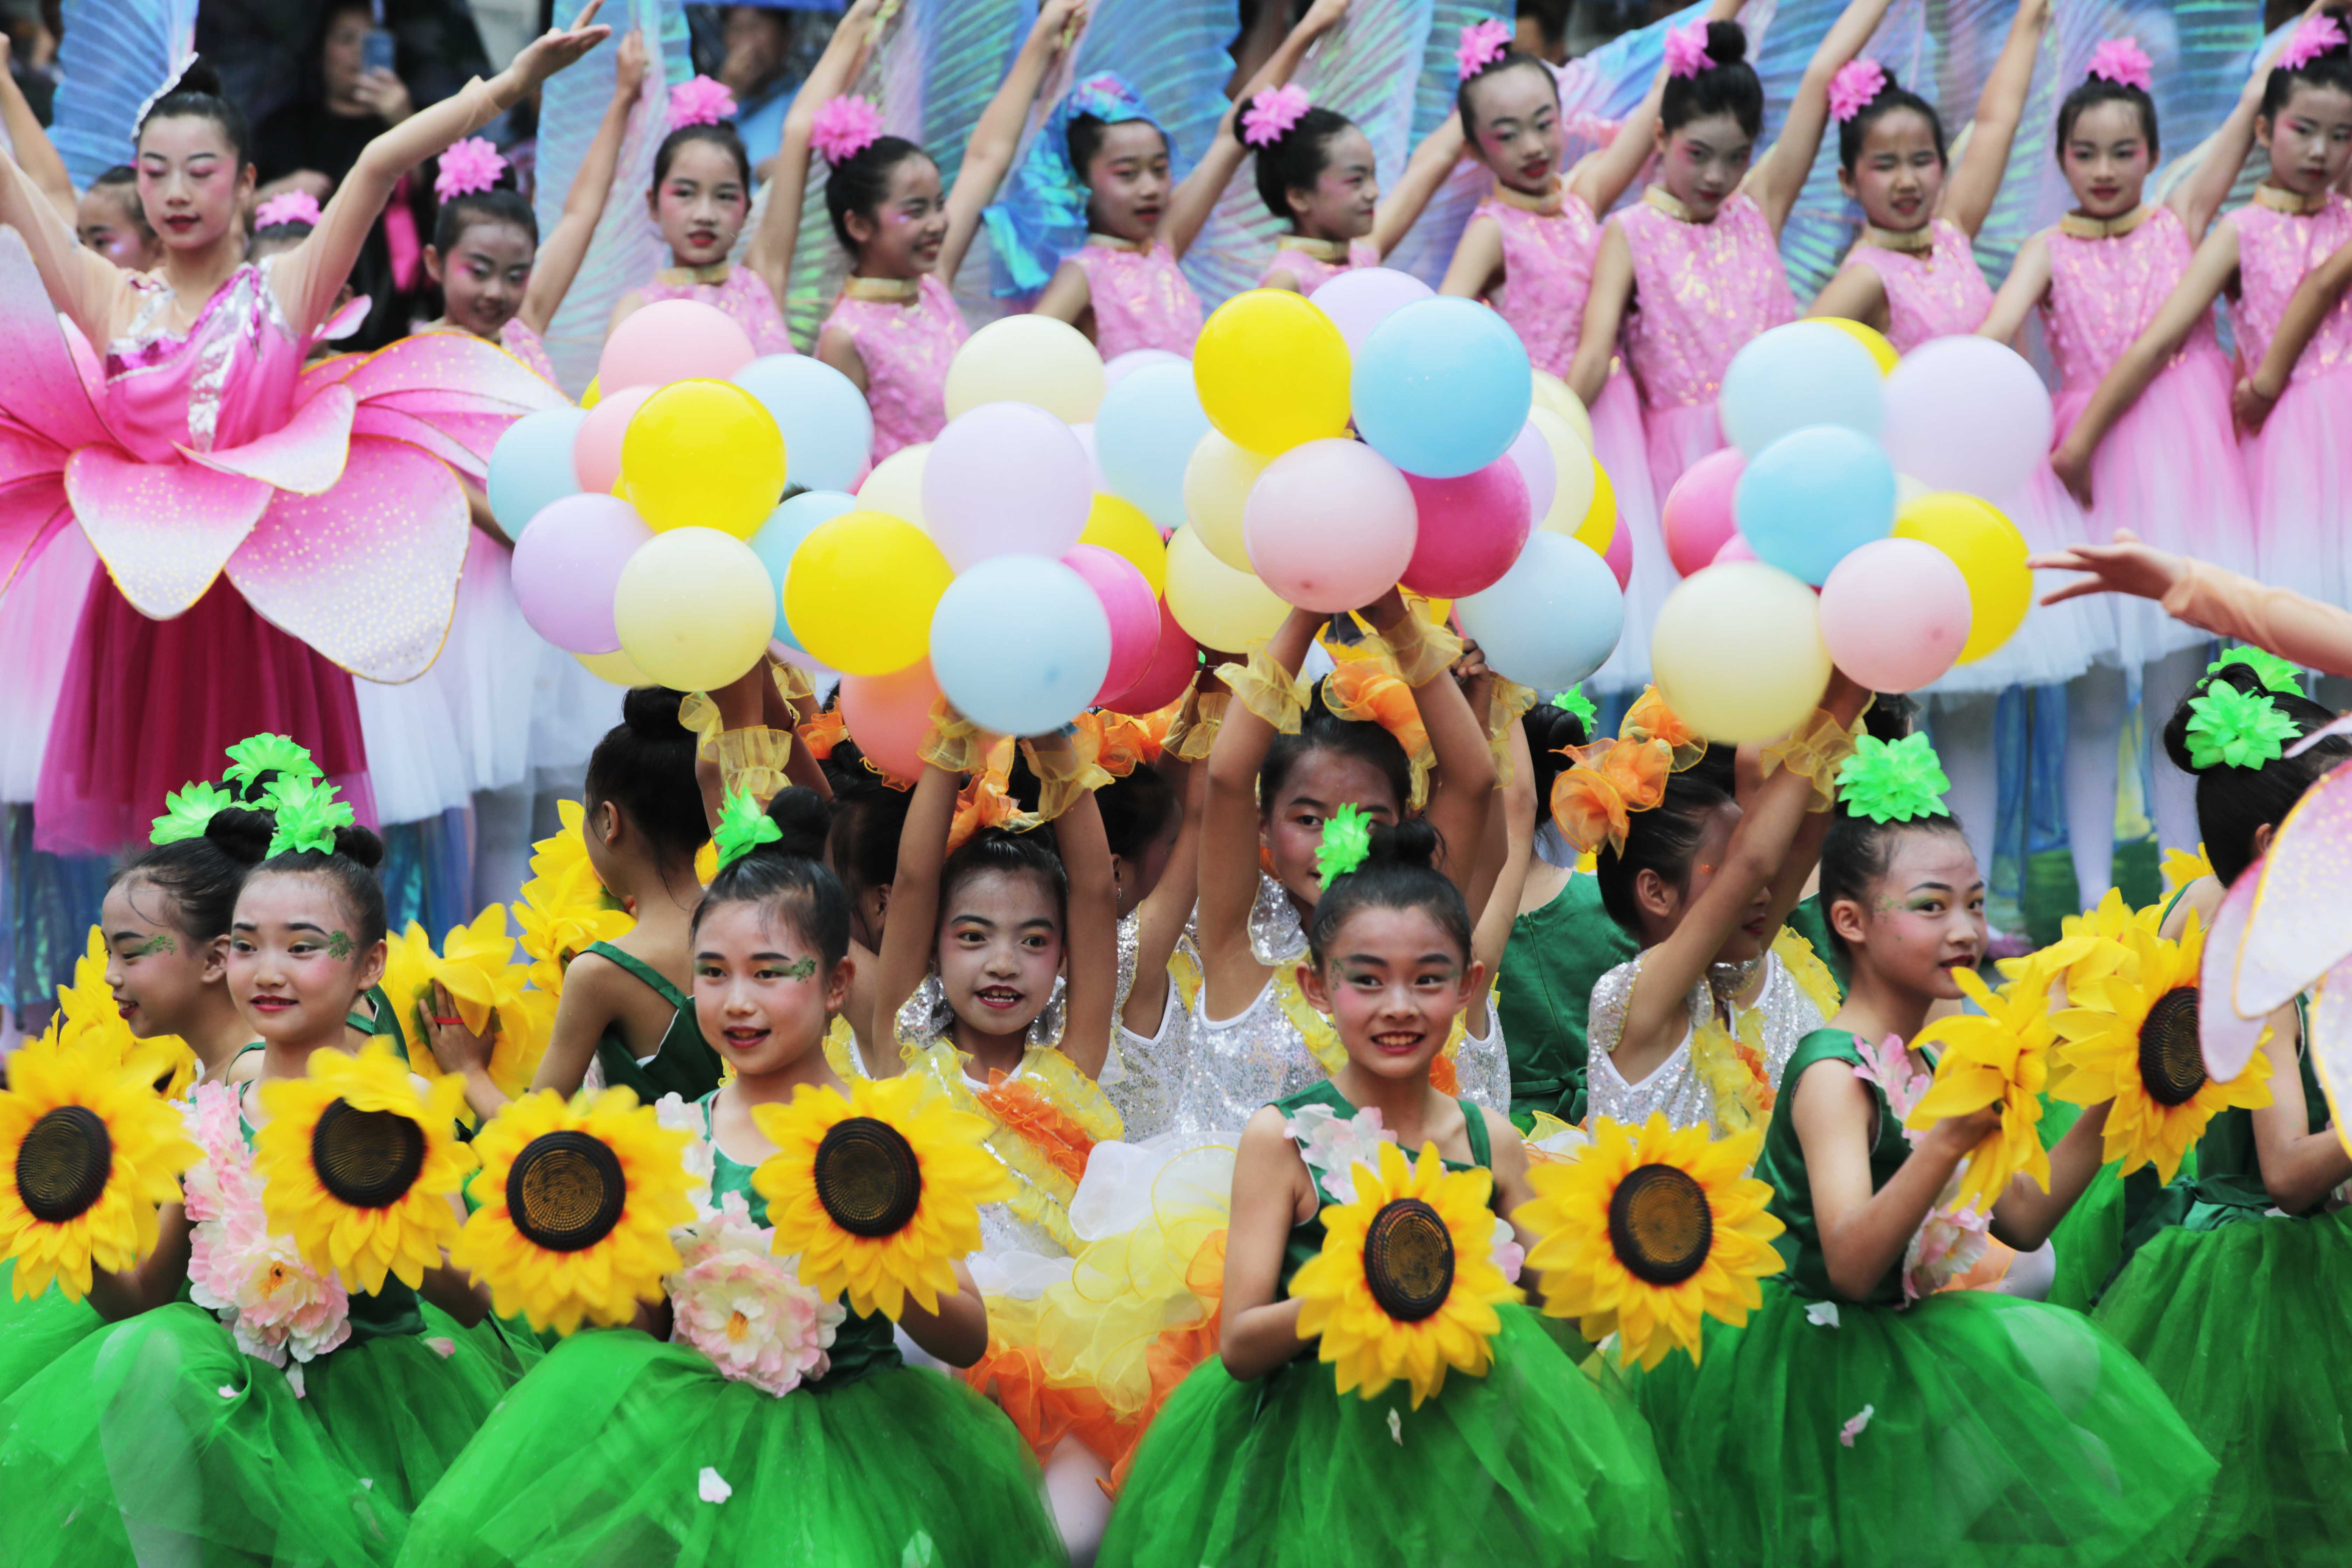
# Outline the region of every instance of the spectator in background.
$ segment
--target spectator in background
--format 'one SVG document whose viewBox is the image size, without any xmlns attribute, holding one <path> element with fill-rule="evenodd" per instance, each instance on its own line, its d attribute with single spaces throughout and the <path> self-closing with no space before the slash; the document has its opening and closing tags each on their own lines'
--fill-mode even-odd
<svg viewBox="0 0 2352 1568">
<path fill-rule="evenodd" d="M 202 0 L 197 17 L 197 48 L 222 74 L 226 94 L 239 103 L 254 126 L 264 126 L 281 109 L 300 98 L 317 98 L 316 40 L 322 19 L 320 0 Z M 416 107 L 426 107 L 457 91 L 471 77 L 494 74 L 466 0 L 383 0 L 382 25 L 398 39 L 398 70 Z"/>
<path fill-rule="evenodd" d="M 163 247 L 149 223 L 136 190 L 136 172 L 128 165 L 117 165 L 103 172 L 79 198 L 74 219 L 77 235 L 83 246 L 129 271 L 144 272 L 152 269 L 163 260 Z"/>
<path fill-rule="evenodd" d="M 8 47 L 5 58 L 8 74 L 39 123 L 45 127 L 50 122 L 57 79 L 56 53 L 60 32 L 59 0 L 0 0 L 0 28 Z"/>
<path fill-rule="evenodd" d="M 1570 0 L 1517 0 L 1515 49 L 1555 66 L 1564 65 L 1568 58 L 1567 33 Z"/>
<path fill-rule="evenodd" d="M 734 93 L 739 108 L 734 121 L 759 180 L 766 180 L 768 164 L 779 149 L 783 120 L 801 79 L 787 69 L 792 61 L 794 28 L 792 12 L 762 5 L 737 5 L 722 9 L 723 58 L 715 76 Z"/>
</svg>

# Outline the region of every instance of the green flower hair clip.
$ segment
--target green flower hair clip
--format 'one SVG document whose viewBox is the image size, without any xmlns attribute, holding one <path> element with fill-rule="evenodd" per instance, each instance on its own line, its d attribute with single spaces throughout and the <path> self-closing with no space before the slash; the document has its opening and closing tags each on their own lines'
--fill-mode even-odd
<svg viewBox="0 0 2352 1568">
<path fill-rule="evenodd" d="M 224 772 L 224 782 L 240 789 L 256 784 L 264 773 L 275 773 L 284 777 L 316 779 L 323 776 L 323 770 L 318 765 L 308 750 L 286 736 L 261 732 L 228 747 L 226 752 L 232 765 Z"/>
<path fill-rule="evenodd" d="M 196 781 L 165 796 L 166 814 L 153 819 L 150 845 L 159 846 L 204 837 L 211 818 L 220 810 L 238 805 L 236 797 L 206 781 Z"/>
<path fill-rule="evenodd" d="M 739 790 L 727 793 L 713 837 L 719 868 L 722 870 L 761 845 L 781 840 L 782 829 L 749 794 Z"/>
<path fill-rule="evenodd" d="M 1578 685 L 1558 693 L 1550 700 L 1552 706 L 1570 712 L 1579 718 L 1590 737 L 1597 721 L 1597 708 Z"/>
<path fill-rule="evenodd" d="M 2200 771 L 2219 764 L 2256 769 L 2283 755 L 2284 743 L 2300 734 L 2294 721 L 2279 709 L 2269 693 L 2246 693 L 2225 682 L 2217 682 L 2189 702 L 2191 716 L 2185 729 L 2191 765 Z"/>
<path fill-rule="evenodd" d="M 1349 803 L 1338 807 L 1324 825 L 1316 858 L 1320 886 L 1327 889 L 1337 878 L 1357 870 L 1370 856 L 1371 822 L 1360 808 Z"/>
<path fill-rule="evenodd" d="M 2242 665 L 2253 672 L 2270 692 L 2304 696 L 2300 669 L 2290 661 L 2265 649 L 2248 645 L 2231 647 L 2208 665 L 2205 673 L 2211 676 L 2232 665 Z"/>
<path fill-rule="evenodd" d="M 1858 739 L 1854 752 L 1841 767 L 1838 777 L 1840 797 L 1851 814 L 1881 824 L 1907 822 L 1950 815 L 1942 798 L 1951 785 L 1926 733 L 1915 732 L 1890 743 L 1867 735 Z"/>
<path fill-rule="evenodd" d="M 314 851 L 328 855 L 335 852 L 335 831 L 356 825 L 355 814 L 350 804 L 336 798 L 336 787 L 320 778 L 298 776 L 281 772 L 266 795 L 264 806 L 274 814 L 276 826 L 266 853 L 270 858 L 289 852 Z"/>
</svg>

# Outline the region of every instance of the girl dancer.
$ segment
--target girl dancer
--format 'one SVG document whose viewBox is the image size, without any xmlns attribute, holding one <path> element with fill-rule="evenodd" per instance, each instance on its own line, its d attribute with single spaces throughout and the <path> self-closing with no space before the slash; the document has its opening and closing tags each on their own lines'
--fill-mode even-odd
<svg viewBox="0 0 2352 1568">
<path fill-rule="evenodd" d="M 1414 153 L 1396 189 L 1381 197 L 1371 142 L 1355 122 L 1332 110 L 1311 105 L 1305 90 L 1292 84 L 1265 89 L 1242 112 L 1242 142 L 1255 152 L 1255 177 L 1259 195 L 1274 216 L 1290 225 L 1260 286 L 1311 294 L 1330 278 L 1352 268 L 1377 265 L 1397 247 L 1446 177 L 1463 151 L 1462 121 L 1458 114 L 1439 125 Z"/>
</svg>

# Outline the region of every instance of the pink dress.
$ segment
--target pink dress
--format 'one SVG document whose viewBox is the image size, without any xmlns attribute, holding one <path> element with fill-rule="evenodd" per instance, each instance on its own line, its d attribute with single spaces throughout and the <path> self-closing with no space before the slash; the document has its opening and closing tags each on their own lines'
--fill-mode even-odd
<svg viewBox="0 0 2352 1568">
<path fill-rule="evenodd" d="M 1621 336 L 1624 354 L 1641 391 L 1654 494 L 1663 499 L 1691 464 L 1725 445 L 1716 405 L 1723 376 L 1737 351 L 1762 331 L 1795 320 L 1799 314 L 1772 229 L 1758 203 L 1744 191 L 1734 193 L 1710 223 L 1696 223 L 1676 214 L 1681 204 L 1654 185 L 1641 202 L 1616 216 L 1631 251 L 1636 283 Z"/>
<path fill-rule="evenodd" d="M 2245 574 L 2255 571 L 2252 517 L 2230 407 L 2231 373 L 2209 316 L 2105 436 L 2093 461 L 2094 504 L 2082 524 L 2087 542 L 2108 543 L 2117 527 L 2129 527 L 2157 548 L 2189 554 Z M 2045 233 L 2053 279 L 2041 308 L 2046 340 L 2062 378 L 2055 405 L 2059 438 L 2072 428 L 2107 371 L 2154 320 L 2188 270 L 2195 246 L 2178 213 L 2156 205 L 2128 231 L 2109 234 L 2081 219 Z M 2115 616 L 2114 661 L 2129 670 L 2208 639 L 2205 632 L 2170 617 L 2154 602 L 2124 595 L 2099 595 Z"/>
<path fill-rule="evenodd" d="M 1907 353 L 1932 338 L 1974 332 L 1990 311 L 1994 296 L 1976 261 L 1967 235 L 1948 219 L 1932 222 L 1930 248 L 1924 252 L 1899 250 L 1864 241 L 1852 247 L 1847 262 L 1867 267 L 1879 276 L 1885 296 L 1889 318 L 1887 339 L 1899 353 Z"/>
<path fill-rule="evenodd" d="M 1171 249 L 1155 242 L 1142 250 L 1108 236 L 1094 235 L 1069 258 L 1087 278 L 1097 347 L 1106 363 L 1136 349 L 1160 349 L 1190 358 L 1202 324 L 1202 305 Z"/>
<path fill-rule="evenodd" d="M 1277 252 L 1262 280 L 1277 271 L 1286 271 L 1293 277 L 1301 294 L 1311 295 L 1328 279 L 1349 269 L 1376 267 L 1381 263 L 1381 255 L 1368 240 L 1350 240 L 1344 260 L 1323 259 L 1296 247 L 1299 237 L 1289 236 Z"/>
<path fill-rule="evenodd" d="M 690 299 L 717 307 L 744 329 L 760 355 L 796 352 L 782 312 L 766 281 L 750 268 L 735 264 L 719 264 L 727 267 L 724 278 L 707 281 L 705 276 L 718 268 L 664 268 L 640 292 L 646 304 L 666 300 Z"/>
<path fill-rule="evenodd" d="M 850 278 L 824 326 L 846 332 L 865 364 L 874 433 L 870 459 L 875 465 L 903 447 L 933 440 L 945 424 L 943 389 L 949 364 L 971 333 L 949 289 L 934 275 L 922 275 L 913 301 L 856 297 L 850 291 L 867 279 Z"/>
<path fill-rule="evenodd" d="M 2327 315 L 2295 364 L 2287 385 L 2261 432 L 2243 446 L 2255 535 L 2257 577 L 2342 606 L 2352 607 L 2352 561 L 2348 561 L 2345 532 L 2352 527 L 2352 297 L 2347 297 Z M 2295 288 L 2309 270 L 2352 238 L 2352 204 L 2332 192 L 2316 213 L 2281 212 L 2258 202 L 2226 215 L 2239 231 L 2241 295 L 2231 314 L 2241 363 L 2250 367 L 2261 363 Z"/>
</svg>

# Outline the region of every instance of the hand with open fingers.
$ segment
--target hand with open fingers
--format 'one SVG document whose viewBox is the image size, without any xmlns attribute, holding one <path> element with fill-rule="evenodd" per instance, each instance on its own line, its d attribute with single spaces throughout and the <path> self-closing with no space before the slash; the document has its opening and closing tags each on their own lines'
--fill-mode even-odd
<svg viewBox="0 0 2352 1568">
<path fill-rule="evenodd" d="M 2113 545 L 2082 544 L 2062 552 L 2035 555 L 2028 560 L 2029 568 L 2084 573 L 2090 576 L 2068 584 L 2042 597 L 2042 604 L 2053 605 L 2095 593 L 2112 592 L 2160 601 L 2187 571 L 2185 559 L 2143 543 L 2130 529 L 2116 529 Z"/>
</svg>

